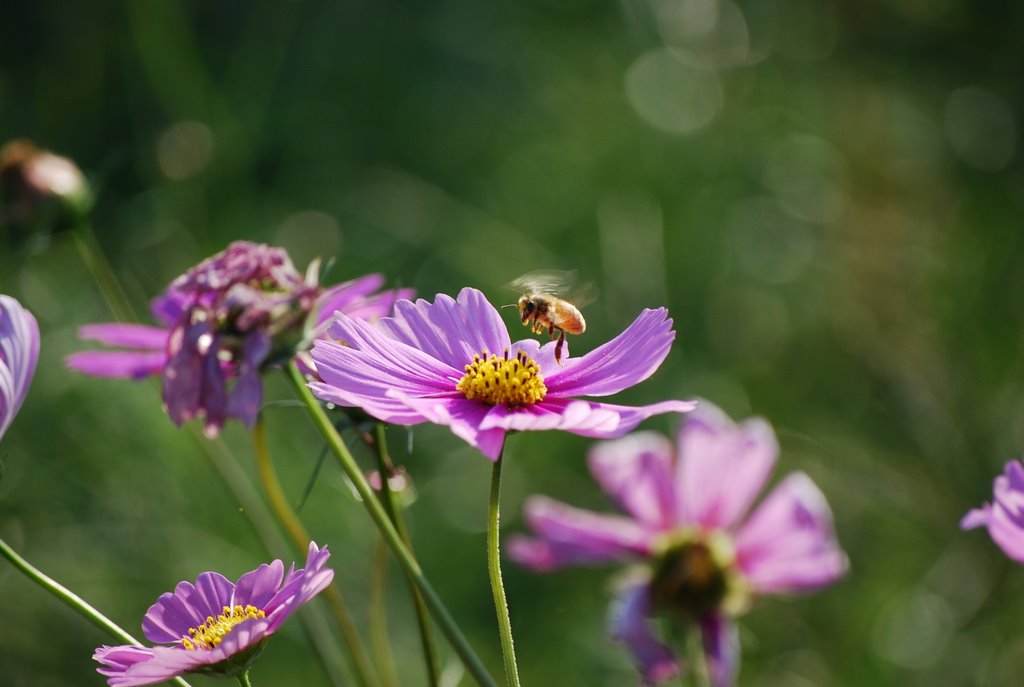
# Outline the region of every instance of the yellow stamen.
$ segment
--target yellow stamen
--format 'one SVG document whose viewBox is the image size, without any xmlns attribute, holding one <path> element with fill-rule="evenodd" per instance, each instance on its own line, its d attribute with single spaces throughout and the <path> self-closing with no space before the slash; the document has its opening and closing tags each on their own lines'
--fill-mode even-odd
<svg viewBox="0 0 1024 687">
<path fill-rule="evenodd" d="M 224 606 L 220 615 L 216 617 L 208 616 L 202 625 L 188 630 L 188 637 L 182 637 L 181 642 L 186 650 L 212 649 L 219 645 L 225 636 L 237 625 L 245 620 L 265 617 L 265 612 L 251 605 L 244 606 L 236 605 L 232 607 Z"/>
<path fill-rule="evenodd" d="M 492 405 L 503 404 L 515 407 L 535 404 L 543 399 L 547 391 L 537 363 L 523 352 L 519 350 L 514 358 L 510 359 L 507 348 L 502 358 L 483 350 L 480 355 L 475 355 L 472 363 L 465 366 L 466 373 L 458 383 L 456 389 L 462 393 L 469 399 L 476 399 Z"/>
</svg>

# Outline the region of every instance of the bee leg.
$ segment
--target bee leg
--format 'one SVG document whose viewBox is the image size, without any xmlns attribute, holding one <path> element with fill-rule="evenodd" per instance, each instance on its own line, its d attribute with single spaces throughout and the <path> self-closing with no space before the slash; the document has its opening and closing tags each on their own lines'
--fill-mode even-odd
<svg viewBox="0 0 1024 687">
<path fill-rule="evenodd" d="M 555 329 L 555 328 L 553 324 L 548 327 L 549 338 L 553 340 L 555 337 L 554 333 Z"/>
<path fill-rule="evenodd" d="M 563 348 L 565 341 L 565 332 L 561 331 L 560 335 L 556 344 L 554 353 L 556 362 L 561 366 L 561 357 Z"/>
</svg>

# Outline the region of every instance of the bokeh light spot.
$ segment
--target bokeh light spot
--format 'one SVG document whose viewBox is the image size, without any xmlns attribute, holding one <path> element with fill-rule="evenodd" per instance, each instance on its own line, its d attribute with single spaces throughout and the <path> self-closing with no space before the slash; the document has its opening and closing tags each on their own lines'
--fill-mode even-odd
<svg viewBox="0 0 1024 687">
<path fill-rule="evenodd" d="M 193 121 L 183 121 L 172 125 L 159 135 L 156 145 L 157 160 L 161 170 L 169 179 L 182 180 L 195 176 L 205 168 L 210 160 L 213 148 L 213 136 L 209 128 L 204 123 Z"/>
<path fill-rule="evenodd" d="M 672 133 L 681 134 L 697 131 L 712 122 L 721 108 L 722 100 L 720 84 L 715 73 L 700 64 L 690 56 L 663 47 L 648 52 L 638 58 L 626 72 L 626 87 L 629 101 L 641 118 L 655 127 Z"/>
<path fill-rule="evenodd" d="M 968 87 L 955 90 L 947 100 L 944 119 L 946 135 L 950 145 L 959 158 L 969 165 L 983 171 L 997 171 L 1005 167 L 1013 157 L 1017 136 L 1013 113 L 1008 105 L 998 96 L 982 88 Z"/>
</svg>

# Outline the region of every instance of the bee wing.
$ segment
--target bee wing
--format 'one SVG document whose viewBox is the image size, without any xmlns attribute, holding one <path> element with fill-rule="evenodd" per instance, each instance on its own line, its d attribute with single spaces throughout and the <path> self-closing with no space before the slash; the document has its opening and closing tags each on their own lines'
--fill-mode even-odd
<svg viewBox="0 0 1024 687">
<path fill-rule="evenodd" d="M 578 308 L 582 308 L 596 301 L 598 297 L 598 290 L 594 282 L 589 281 L 572 287 L 562 298 L 573 304 Z"/>
<path fill-rule="evenodd" d="M 522 275 L 511 281 L 508 285 L 511 289 L 524 293 L 536 293 L 562 297 L 566 292 L 571 292 L 576 283 L 577 271 L 545 270 L 535 270 Z"/>
</svg>

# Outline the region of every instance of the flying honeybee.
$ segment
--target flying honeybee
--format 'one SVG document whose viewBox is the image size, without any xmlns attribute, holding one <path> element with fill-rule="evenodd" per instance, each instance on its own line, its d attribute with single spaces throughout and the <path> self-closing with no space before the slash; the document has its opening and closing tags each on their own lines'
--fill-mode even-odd
<svg viewBox="0 0 1024 687">
<path fill-rule="evenodd" d="M 575 272 L 551 271 L 535 271 L 522 275 L 508 285 L 522 293 L 517 303 L 522 322 L 538 334 L 547 329 L 551 339 L 558 331 L 558 341 L 555 348 L 555 360 L 560 364 L 566 333 L 577 335 L 583 333 L 586 328 L 585 320 L 579 308 L 593 300 L 592 288 L 589 284 L 581 288 L 574 288 Z M 574 305 L 570 300 L 574 301 L 579 305 Z"/>
</svg>

